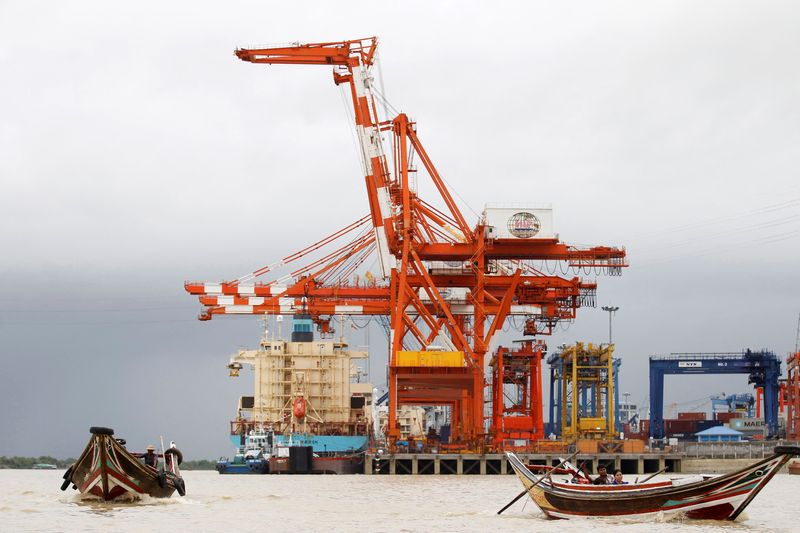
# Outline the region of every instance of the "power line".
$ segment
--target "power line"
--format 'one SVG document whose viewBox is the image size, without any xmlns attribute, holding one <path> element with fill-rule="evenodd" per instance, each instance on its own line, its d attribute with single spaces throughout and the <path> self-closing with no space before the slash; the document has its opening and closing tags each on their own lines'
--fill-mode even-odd
<svg viewBox="0 0 800 533">
<path fill-rule="evenodd" d="M 707 220 L 682 225 L 633 235 L 633 238 L 660 235 L 679 232 L 717 224 L 746 217 L 756 216 L 797 206 L 800 206 L 800 198 L 794 198 L 780 202 L 752 209 L 741 213 L 725 215 Z"/>
<path fill-rule="evenodd" d="M 82 309 L 71 308 L 61 309 L 21 309 L 17 308 L 11 309 L 0 309 L 0 313 L 35 313 L 39 314 L 58 313 L 82 313 L 105 312 L 135 312 L 142 311 L 165 310 L 183 310 L 181 311 L 191 310 L 192 308 L 185 305 L 181 306 L 146 307 L 132 308 L 104 308 Z"/>
<path fill-rule="evenodd" d="M 89 325 L 93 326 L 100 325 L 122 325 L 176 323 L 181 322 L 197 322 L 197 319 L 178 319 L 158 320 L 155 319 L 151 320 L 130 320 L 108 321 L 82 321 L 64 322 L 48 320 L 42 320 L 23 322 L 7 322 L 0 319 L 0 329 L 4 326 L 40 326 L 44 325 L 53 326 L 78 326 Z"/>
</svg>

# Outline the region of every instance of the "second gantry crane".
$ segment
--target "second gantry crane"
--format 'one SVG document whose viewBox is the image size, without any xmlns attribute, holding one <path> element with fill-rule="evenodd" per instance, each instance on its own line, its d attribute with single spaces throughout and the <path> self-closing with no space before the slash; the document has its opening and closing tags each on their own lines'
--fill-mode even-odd
<svg viewBox="0 0 800 533">
<path fill-rule="evenodd" d="M 382 98 L 375 88 L 371 71 L 376 59 L 377 38 L 236 50 L 236 57 L 251 63 L 322 65 L 332 66 L 334 84 L 349 87 L 370 214 L 293 255 L 235 280 L 224 282 L 187 282 L 185 288 L 205 305 L 201 320 L 220 314 L 291 314 L 301 311 L 310 313 L 323 331 L 328 329 L 331 315 L 387 315 L 390 334 L 388 439 L 392 444 L 400 435 L 396 416 L 398 405 L 443 405 L 451 407 L 451 438 L 469 448 L 482 447 L 486 440 L 484 417 L 484 359 L 494 336 L 510 315 L 524 319 L 526 334 L 548 334 L 559 321 L 573 319 L 579 306 L 594 305 L 595 284 L 574 276 L 569 278 L 546 274 L 532 262 L 560 262 L 562 266 L 617 275 L 625 265 L 625 249 L 614 247 L 579 248 L 562 243 L 554 232 L 550 209 L 521 206 L 487 207 L 478 221 L 468 224 L 418 136 L 416 124 L 403 112 L 387 120 L 379 118 L 377 101 Z M 369 256 L 377 253 L 381 274 L 377 279 L 352 281 Z M 435 201 L 418 196 L 416 158 L 433 185 Z M 287 275 L 259 283 L 252 280 L 304 258 L 308 261 Z M 390 137 L 390 149 L 385 151 L 383 135 Z M 310 253 L 322 256 L 312 261 Z"/>
<path fill-rule="evenodd" d="M 786 431 L 786 438 L 796 440 L 800 439 L 800 314 L 798 318 L 797 331 L 794 352 L 787 357 L 787 379 L 785 387 L 786 395 L 787 414 Z"/>
</svg>

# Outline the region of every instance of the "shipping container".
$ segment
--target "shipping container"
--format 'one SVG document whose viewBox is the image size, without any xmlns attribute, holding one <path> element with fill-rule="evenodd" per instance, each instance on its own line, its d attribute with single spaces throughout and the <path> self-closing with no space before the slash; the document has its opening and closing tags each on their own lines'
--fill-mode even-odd
<svg viewBox="0 0 800 533">
<path fill-rule="evenodd" d="M 645 432 L 641 432 L 637 433 L 629 433 L 631 434 L 626 433 L 625 436 L 626 441 L 628 440 L 632 440 L 647 441 L 649 438 L 649 434 Z"/>
<path fill-rule="evenodd" d="M 697 429 L 697 432 L 705 431 L 707 429 L 714 427 L 720 426 L 723 424 L 722 421 L 716 420 L 704 420 L 702 421 L 698 421 L 696 429 Z"/>
<path fill-rule="evenodd" d="M 716 420 L 720 421 L 724 423 L 729 422 L 731 419 L 740 418 L 742 417 L 742 413 L 736 412 L 717 412 L 716 415 Z"/>
<path fill-rule="evenodd" d="M 697 422 L 696 420 L 688 420 L 666 419 L 664 421 L 665 434 L 676 433 L 690 433 L 692 434 L 696 432 Z"/>
<path fill-rule="evenodd" d="M 667 432 L 665 436 L 669 439 L 688 440 L 693 439 L 695 435 L 691 434 L 687 434 L 678 432 Z"/>
<path fill-rule="evenodd" d="M 758 434 L 762 435 L 766 433 L 766 425 L 763 418 L 738 418 L 731 420 L 728 424 L 730 428 L 744 433 L 748 435 L 753 436 Z"/>
<path fill-rule="evenodd" d="M 706 412 L 678 412 L 678 420 L 687 420 L 702 421 L 706 420 Z"/>
<path fill-rule="evenodd" d="M 645 444 L 643 439 L 630 439 L 623 442 L 623 453 L 642 453 L 644 450 L 644 446 Z"/>
</svg>

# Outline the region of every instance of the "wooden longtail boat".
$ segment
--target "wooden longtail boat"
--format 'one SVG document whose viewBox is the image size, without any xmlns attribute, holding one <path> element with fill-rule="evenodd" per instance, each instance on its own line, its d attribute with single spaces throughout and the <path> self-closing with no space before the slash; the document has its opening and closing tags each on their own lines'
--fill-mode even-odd
<svg viewBox="0 0 800 533">
<path fill-rule="evenodd" d="M 175 447 L 166 449 L 163 454 L 163 465 L 157 469 L 146 465 L 141 460 L 126 449 L 124 439 L 115 439 L 111 428 L 92 427 L 90 440 L 80 457 L 65 473 L 61 490 L 66 490 L 70 484 L 84 495 L 90 495 L 107 501 L 136 499 L 144 494 L 159 498 L 169 497 L 177 490 L 182 497 L 185 493 L 185 486 L 178 467 L 183 458 L 181 452 Z"/>
<path fill-rule="evenodd" d="M 543 479 L 535 475 L 514 453 L 506 453 L 509 461 L 533 501 L 548 518 L 603 517 L 627 516 L 644 517 L 656 515 L 660 513 L 667 515 L 681 513 L 690 518 L 724 520 L 735 520 L 774 475 L 794 456 L 800 456 L 800 446 L 776 446 L 773 455 L 736 472 L 720 476 L 698 476 L 651 483 L 622 485 L 588 485 L 560 482 L 551 478 Z"/>
</svg>

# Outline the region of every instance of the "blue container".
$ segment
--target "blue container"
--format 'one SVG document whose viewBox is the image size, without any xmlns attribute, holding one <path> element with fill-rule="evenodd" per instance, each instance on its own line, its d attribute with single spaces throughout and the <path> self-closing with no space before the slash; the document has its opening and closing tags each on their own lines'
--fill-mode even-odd
<svg viewBox="0 0 800 533">
<path fill-rule="evenodd" d="M 449 424 L 445 425 L 442 425 L 439 431 L 440 438 L 440 442 L 443 444 L 447 444 L 449 442 L 450 432 L 451 428 Z"/>
<path fill-rule="evenodd" d="M 696 429 L 696 432 L 704 431 L 710 428 L 723 425 L 722 421 L 716 420 L 705 420 L 703 421 L 698 421 Z"/>
</svg>

